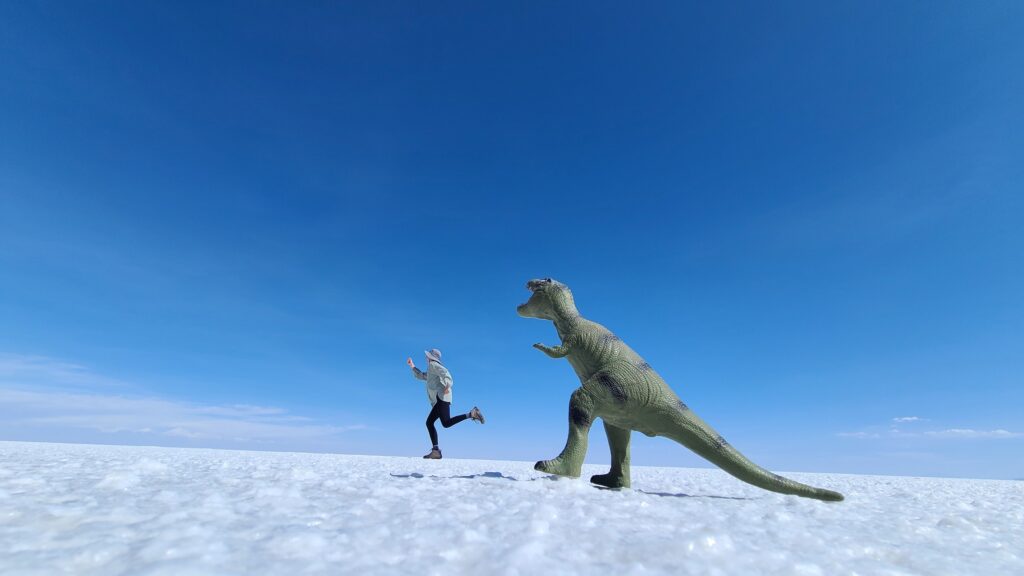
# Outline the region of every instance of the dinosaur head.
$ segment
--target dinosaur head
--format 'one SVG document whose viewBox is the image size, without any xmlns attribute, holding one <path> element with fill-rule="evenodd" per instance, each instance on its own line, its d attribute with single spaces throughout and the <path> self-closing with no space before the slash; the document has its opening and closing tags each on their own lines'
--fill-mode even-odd
<svg viewBox="0 0 1024 576">
<path fill-rule="evenodd" d="M 517 308 L 517 313 L 523 317 L 547 319 L 554 320 L 570 318 L 578 315 L 571 292 L 568 286 L 550 278 L 530 280 L 525 286 L 533 293 L 528 301 Z"/>
</svg>

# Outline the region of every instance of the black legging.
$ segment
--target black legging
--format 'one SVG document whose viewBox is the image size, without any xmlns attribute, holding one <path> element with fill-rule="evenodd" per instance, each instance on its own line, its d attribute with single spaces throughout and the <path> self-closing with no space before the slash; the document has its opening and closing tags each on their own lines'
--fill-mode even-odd
<svg viewBox="0 0 1024 576">
<path fill-rule="evenodd" d="M 450 416 L 450 403 L 443 401 L 438 395 L 437 400 L 427 418 L 426 424 L 433 446 L 438 446 L 438 439 L 437 432 L 433 423 L 439 419 L 444 428 L 448 428 L 468 418 L 468 414 L 459 415 L 454 418 Z"/>
</svg>

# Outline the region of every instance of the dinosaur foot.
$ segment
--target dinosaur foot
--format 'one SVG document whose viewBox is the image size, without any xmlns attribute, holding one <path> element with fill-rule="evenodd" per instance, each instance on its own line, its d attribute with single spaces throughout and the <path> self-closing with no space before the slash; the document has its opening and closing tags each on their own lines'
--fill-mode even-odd
<svg viewBox="0 0 1024 576">
<path fill-rule="evenodd" d="M 591 483 L 611 488 L 630 488 L 630 482 L 629 477 L 622 474 L 613 474 L 611 472 L 607 474 L 593 475 L 590 480 Z"/>
<path fill-rule="evenodd" d="M 535 470 L 546 473 L 551 474 L 576 478 L 580 476 L 580 467 L 573 468 L 560 458 L 549 460 L 539 461 L 534 465 Z"/>
</svg>

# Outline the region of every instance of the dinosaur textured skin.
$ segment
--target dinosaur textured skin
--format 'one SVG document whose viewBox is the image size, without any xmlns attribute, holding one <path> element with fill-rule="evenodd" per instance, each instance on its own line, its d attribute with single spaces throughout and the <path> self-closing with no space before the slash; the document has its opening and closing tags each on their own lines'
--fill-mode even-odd
<svg viewBox="0 0 1024 576">
<path fill-rule="evenodd" d="M 528 281 L 527 288 L 533 293 L 529 300 L 517 308 L 519 316 L 551 320 L 562 343 L 553 347 L 538 343 L 533 346 L 553 358 L 567 358 L 582 384 L 571 396 L 569 410 L 569 433 L 565 448 L 556 458 L 537 462 L 534 468 L 545 473 L 579 478 L 587 447 L 589 429 L 597 417 L 602 419 L 611 451 L 611 470 L 606 474 L 592 476 L 591 482 L 611 488 L 630 487 L 630 433 L 635 430 L 649 436 L 663 436 L 678 442 L 740 480 L 770 491 L 829 501 L 842 501 L 844 496 L 836 492 L 806 485 L 773 473 L 751 462 L 684 404 L 647 362 L 604 326 L 584 318 L 577 311 L 572 294 L 567 286 L 549 278 Z"/>
</svg>

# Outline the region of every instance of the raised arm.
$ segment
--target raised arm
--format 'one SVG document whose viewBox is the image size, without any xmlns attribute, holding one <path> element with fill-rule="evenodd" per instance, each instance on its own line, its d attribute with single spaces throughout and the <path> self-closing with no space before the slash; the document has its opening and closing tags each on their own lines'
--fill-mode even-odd
<svg viewBox="0 0 1024 576">
<path fill-rule="evenodd" d="M 411 368 L 413 376 L 418 379 L 426 381 L 427 377 L 426 373 L 418 369 L 413 362 L 411 358 L 407 358 L 407 365 Z"/>
</svg>

